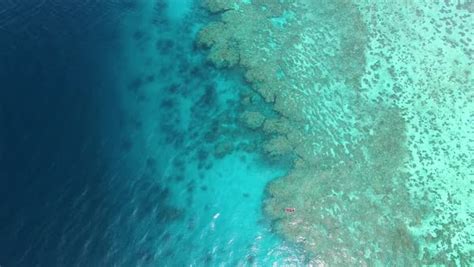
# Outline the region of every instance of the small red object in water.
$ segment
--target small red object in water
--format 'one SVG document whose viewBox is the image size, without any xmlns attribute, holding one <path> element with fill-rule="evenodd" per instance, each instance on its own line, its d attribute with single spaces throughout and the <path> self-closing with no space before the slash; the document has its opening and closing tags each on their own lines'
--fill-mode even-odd
<svg viewBox="0 0 474 267">
<path fill-rule="evenodd" d="M 295 208 L 285 208 L 285 212 L 290 213 L 291 213 L 295 212 Z"/>
</svg>

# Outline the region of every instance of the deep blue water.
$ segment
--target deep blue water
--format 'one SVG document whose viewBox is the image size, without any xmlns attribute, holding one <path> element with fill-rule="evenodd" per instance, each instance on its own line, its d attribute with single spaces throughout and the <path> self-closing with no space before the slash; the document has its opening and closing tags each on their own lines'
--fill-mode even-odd
<svg viewBox="0 0 474 267">
<path fill-rule="evenodd" d="M 250 147 L 261 138 L 238 124 L 240 93 L 250 90 L 239 73 L 219 71 L 205 61 L 205 53 L 195 46 L 196 32 L 212 18 L 192 0 L 171 1 L 153 0 L 48 0 L 36 1 L 0 1 L 0 266 L 207 266 L 260 264 L 264 266 L 294 255 L 294 251 L 273 234 L 262 213 L 263 192 L 267 182 L 283 174 L 282 166 L 268 166 Z M 233 146 L 225 155 L 216 155 L 216 147 L 227 142 Z"/>
<path fill-rule="evenodd" d="M 113 145 L 114 131 L 104 132 L 103 119 L 114 111 L 114 81 L 107 73 L 110 56 L 118 49 L 116 43 L 118 36 L 113 24 L 129 9 L 133 9 L 134 5 L 126 1 L 37 1 L 0 1 L 0 99 L 0 266 L 68 266 L 78 264 L 91 266 L 107 249 L 108 241 L 104 230 L 108 223 L 109 218 L 104 210 L 105 205 L 101 190 L 108 162 L 104 160 L 109 146 Z M 81 256 L 81 248 L 87 243 L 93 248 L 85 258 Z M 87 200 L 79 198 L 86 191 Z"/>
</svg>

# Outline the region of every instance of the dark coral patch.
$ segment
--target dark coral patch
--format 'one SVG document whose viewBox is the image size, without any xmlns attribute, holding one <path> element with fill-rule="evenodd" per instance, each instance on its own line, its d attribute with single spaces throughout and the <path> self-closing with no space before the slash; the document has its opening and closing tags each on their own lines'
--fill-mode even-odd
<svg viewBox="0 0 474 267">
<path fill-rule="evenodd" d="M 128 86 L 128 90 L 133 91 L 131 92 L 137 93 L 139 89 L 143 86 L 143 80 L 140 78 L 136 78 L 130 82 Z"/>
<path fill-rule="evenodd" d="M 185 179 L 184 175 L 180 174 L 174 176 L 174 180 L 178 181 L 179 182 L 184 181 Z"/>
<path fill-rule="evenodd" d="M 212 106 L 216 103 L 217 99 L 217 94 L 215 86 L 212 84 L 206 85 L 205 92 L 198 102 L 198 105 L 202 107 L 208 107 Z"/>
<path fill-rule="evenodd" d="M 155 159 L 151 157 L 150 157 L 148 158 L 147 158 L 146 162 L 146 166 L 151 169 L 157 168 L 156 167 L 157 163 L 156 159 Z"/>
<path fill-rule="evenodd" d="M 161 101 L 160 106 L 161 108 L 166 109 L 170 109 L 174 108 L 176 104 L 175 100 L 168 98 L 169 99 L 165 99 Z"/>
<path fill-rule="evenodd" d="M 121 149 L 126 152 L 132 151 L 131 150 L 133 146 L 133 143 L 131 139 L 129 138 L 125 138 L 127 139 L 122 140 L 121 145 Z"/>
<path fill-rule="evenodd" d="M 158 51 L 162 54 L 168 54 L 171 52 L 175 45 L 174 41 L 170 39 L 161 39 L 156 42 L 156 47 Z"/>
<path fill-rule="evenodd" d="M 137 41 L 138 41 L 144 38 L 145 34 L 143 31 L 139 30 L 137 30 L 133 35 L 133 39 Z"/>
<path fill-rule="evenodd" d="M 179 84 L 174 83 L 166 87 L 166 91 L 170 92 L 168 93 L 173 93 L 173 94 L 178 92 L 180 88 Z"/>
<path fill-rule="evenodd" d="M 209 156 L 209 152 L 206 151 L 202 149 L 199 149 L 196 154 L 196 156 L 198 160 L 198 161 L 203 162 L 207 160 Z"/>
</svg>

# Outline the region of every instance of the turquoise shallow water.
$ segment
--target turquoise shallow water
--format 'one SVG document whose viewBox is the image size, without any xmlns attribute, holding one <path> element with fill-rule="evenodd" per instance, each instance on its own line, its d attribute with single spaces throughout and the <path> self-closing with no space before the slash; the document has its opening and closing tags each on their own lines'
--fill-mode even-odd
<svg viewBox="0 0 474 267">
<path fill-rule="evenodd" d="M 120 89 L 122 121 L 120 130 L 123 153 L 119 153 L 122 171 L 131 173 L 116 185 L 129 191 L 125 205 L 130 214 L 123 219 L 129 229 L 127 236 L 132 254 L 123 257 L 123 263 L 206 266 L 292 264 L 367 264 L 371 262 L 397 265 L 417 262 L 424 256 L 423 262 L 437 262 L 443 245 L 456 239 L 450 237 L 435 245 L 425 243 L 426 233 L 436 231 L 447 209 L 431 217 L 423 213 L 437 209 L 416 198 L 419 193 L 431 188 L 442 195 L 448 192 L 436 183 L 421 188 L 414 186 L 422 176 L 408 161 L 426 152 L 412 145 L 419 127 L 432 127 L 416 125 L 424 117 L 411 102 L 425 97 L 423 75 L 431 75 L 419 69 L 429 57 L 394 41 L 406 35 L 406 43 L 426 40 L 421 34 L 419 40 L 395 26 L 381 18 L 393 7 L 379 2 L 380 10 L 356 1 L 349 6 L 339 2 L 324 4 L 299 0 L 301 6 L 282 3 L 208 1 L 218 12 L 210 15 L 200 6 L 201 2 L 185 1 L 151 3 L 144 1 L 137 12 L 123 21 L 122 30 L 124 54 L 117 58 L 119 63 L 114 71 Z M 383 59 L 387 61 L 387 71 L 394 79 L 380 79 Z M 463 224 L 472 219 L 463 215 L 466 204 L 456 210 Z M 394 34 L 385 36 L 393 47 L 378 39 L 380 32 Z M 404 70 L 404 53 L 415 61 Z M 410 21 L 410 12 L 402 11 L 397 16 Z M 286 207 L 297 207 L 294 217 L 284 211 Z M 408 82 L 419 76 L 420 81 L 413 89 Z M 427 17 L 437 18 L 437 11 L 426 11 Z M 263 116 L 267 123 L 262 126 L 255 114 Z M 467 192 L 456 194 L 462 200 L 471 193 Z M 243 113 L 248 116 L 245 126 L 240 119 Z M 422 245 L 433 252 L 420 253 Z M 203 51 L 196 41 L 212 50 Z M 379 15 L 380 25 L 370 20 Z M 439 92 L 431 92 L 428 98 L 435 98 Z M 442 198 L 432 202 L 444 206 Z M 441 252 L 447 258 L 457 254 Z M 215 67 L 238 66 L 229 70 Z M 252 130 L 252 123 L 257 123 L 258 131 Z M 209 24 L 220 19 L 226 23 Z M 117 242 L 122 245 L 122 231 Z M 432 163 L 420 161 L 422 167 Z M 469 244 L 463 252 L 469 254 Z M 446 162 L 447 157 L 436 161 Z"/>
<path fill-rule="evenodd" d="M 191 1 L 174 1 L 161 10 L 149 2 L 142 3 L 140 11 L 123 21 L 123 55 L 117 57 L 117 65 L 114 71 L 120 91 L 122 120 L 119 126 L 123 153 L 118 154 L 117 172 L 129 172 L 128 176 L 114 182 L 111 187 L 124 189 L 110 192 L 111 201 L 125 200 L 127 218 L 117 219 L 124 221 L 130 231 L 124 232 L 121 227 L 117 227 L 117 253 L 122 252 L 123 236 L 131 243 L 127 245 L 132 253 L 123 255 L 113 254 L 109 257 L 121 256 L 123 264 L 132 264 L 136 261 L 145 266 L 183 266 L 187 265 L 204 266 L 267 264 L 277 261 L 298 261 L 297 254 L 291 246 L 270 231 L 270 223 L 263 215 L 262 204 L 266 183 L 287 172 L 284 166 L 268 163 L 259 155 L 244 148 L 258 138 L 253 132 L 241 126 L 238 121 L 238 107 L 241 93 L 250 89 L 238 73 L 216 69 L 206 61 L 204 52 L 196 48 L 195 40 L 197 31 L 209 20 L 205 12 Z M 216 147 L 227 142 L 229 138 L 241 145 L 222 155 L 217 154 Z M 115 192 L 127 192 L 118 196 Z"/>
</svg>

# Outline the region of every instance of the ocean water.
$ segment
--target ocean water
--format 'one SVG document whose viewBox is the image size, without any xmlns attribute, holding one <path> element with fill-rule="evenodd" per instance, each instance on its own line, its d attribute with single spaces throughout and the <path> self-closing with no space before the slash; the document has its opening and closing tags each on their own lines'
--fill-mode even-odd
<svg viewBox="0 0 474 267">
<path fill-rule="evenodd" d="M 1 4 L 2 18 L 0 24 L 1 137 L 0 172 L 1 177 L 0 266 L 202 266 L 264 264 L 289 256 L 287 260 L 298 259 L 293 247 L 271 232 L 269 221 L 263 216 L 261 204 L 267 182 L 285 173 L 285 166 L 265 162 L 260 155 L 244 148 L 259 138 L 239 125 L 237 109 L 240 93 L 250 89 L 237 73 L 217 70 L 206 61 L 204 52 L 195 46 L 196 32 L 210 19 L 195 1 L 71 1 L 34 1 L 5 2 Z M 226 139 L 239 140 L 239 147 L 226 147 Z M 215 148 L 219 144 L 224 148 L 221 155 L 216 155 Z"/>
<path fill-rule="evenodd" d="M 0 114 L 1 128 L 0 133 L 0 266 L 53 266 L 96 265 L 109 248 L 108 232 L 111 209 L 103 195 L 109 163 L 106 159 L 116 136 L 103 121 L 114 121 L 113 112 L 116 107 L 116 96 L 113 79 L 107 73 L 109 59 L 117 48 L 118 30 L 114 25 L 120 14 L 132 12 L 125 2 L 79 1 L 2 1 L 0 27 Z"/>
<path fill-rule="evenodd" d="M 424 265 L 467 266 L 473 262 L 472 165 L 472 87 L 472 4 L 437 3 L 430 5 L 405 0 L 402 10 L 386 1 L 335 1 L 107 0 L 70 0 L 12 1 L 0 1 L 0 267 L 21 266 L 415 266 Z"/>
<path fill-rule="evenodd" d="M 258 141 L 258 136 L 241 125 L 238 120 L 238 109 L 241 93 L 250 91 L 249 85 L 235 72 L 218 70 L 207 62 L 204 51 L 197 48 L 195 42 L 197 31 L 211 19 L 196 1 L 171 2 L 162 13 L 148 2 L 134 20 L 137 24 L 124 23 L 124 54 L 117 60 L 127 63 L 114 70 L 116 77 L 120 77 L 121 106 L 124 114 L 122 141 L 128 151 L 120 154 L 120 162 L 127 166 L 131 177 L 117 177 L 116 185 L 132 189 L 127 207 L 133 215 L 123 219 L 130 228 L 131 250 L 136 252 L 124 258 L 124 265 L 130 264 L 138 259 L 139 264 L 161 264 L 171 266 L 191 265 L 196 266 L 268 264 L 290 255 L 297 260 L 297 255 L 290 246 L 270 231 L 270 222 L 263 216 L 261 204 L 267 182 L 284 174 L 288 166 L 268 163 L 259 154 L 248 148 Z M 168 18 L 164 21 L 155 22 L 155 18 Z"/>
</svg>

